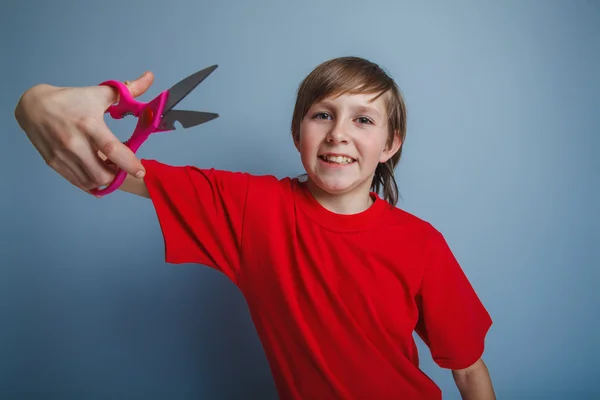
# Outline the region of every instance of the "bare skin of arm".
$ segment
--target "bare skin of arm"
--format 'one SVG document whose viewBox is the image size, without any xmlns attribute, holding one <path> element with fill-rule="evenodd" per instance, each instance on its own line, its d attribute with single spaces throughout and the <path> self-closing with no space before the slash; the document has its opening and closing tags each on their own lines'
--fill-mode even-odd
<svg viewBox="0 0 600 400">
<path fill-rule="evenodd" d="M 465 369 L 452 371 L 452 375 L 463 400 L 494 400 L 496 399 L 491 380 L 487 367 L 481 358 L 470 367 Z"/>
<path fill-rule="evenodd" d="M 149 193 L 143 179 L 139 179 L 128 175 L 123 184 L 119 190 L 120 190 L 146 198 L 150 198 Z"/>
<path fill-rule="evenodd" d="M 119 190 L 139 196 L 147 198 L 150 198 L 150 196 L 143 178 L 138 178 L 131 175 L 127 174 L 124 181 L 118 190 Z M 116 172 L 117 166 L 112 161 L 108 160 L 106 156 L 100 152 L 99 153 L 100 158 L 105 161 L 106 164 L 111 171 Z"/>
</svg>

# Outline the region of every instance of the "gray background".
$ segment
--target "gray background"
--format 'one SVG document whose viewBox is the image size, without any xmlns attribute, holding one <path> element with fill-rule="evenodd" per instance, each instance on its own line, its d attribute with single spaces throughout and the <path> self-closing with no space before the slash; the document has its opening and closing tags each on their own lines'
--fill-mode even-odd
<svg viewBox="0 0 600 400">
<path fill-rule="evenodd" d="M 444 234 L 494 320 L 485 355 L 499 399 L 589 399 L 600 395 L 598 383 L 598 261 L 598 160 L 594 156 L 600 144 L 597 115 L 600 109 L 600 3 L 596 1 L 424 1 L 260 1 L 106 1 L 90 3 L 60 0 L 4 3 L 0 18 L 1 68 L 0 271 L 0 398 L 122 399 L 195 399 L 276 398 L 271 375 L 241 294 L 224 276 L 201 265 L 165 265 L 162 237 L 151 202 L 120 192 L 99 200 L 83 194 L 47 167 L 16 124 L 12 112 L 21 93 L 33 84 L 93 85 L 108 79 L 131 80 L 147 69 L 156 73 L 155 83 L 141 100 L 147 101 L 188 74 L 215 63 L 221 66 L 179 107 L 220 113 L 222 117 L 199 128 L 153 136 L 140 149 L 139 156 L 179 165 L 187 164 L 285 176 L 304 172 L 288 131 L 296 88 L 301 79 L 322 60 L 344 55 L 358 55 L 378 62 L 394 76 L 406 97 L 409 115 L 408 136 L 397 175 L 402 197 L 399 206 L 433 223 Z M 439 384 L 448 400 L 460 398 L 449 372 L 437 367 L 419 340 L 423 370 Z M 123 140 L 133 131 L 135 120 L 113 121 L 107 116 L 109 127 Z"/>
</svg>

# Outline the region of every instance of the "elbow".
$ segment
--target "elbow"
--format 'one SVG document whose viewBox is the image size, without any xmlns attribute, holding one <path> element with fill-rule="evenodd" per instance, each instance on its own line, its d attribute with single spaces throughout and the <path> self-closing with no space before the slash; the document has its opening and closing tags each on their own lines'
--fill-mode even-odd
<svg viewBox="0 0 600 400">
<path fill-rule="evenodd" d="M 470 376 L 482 371 L 486 371 L 487 369 L 482 359 L 480 358 L 474 363 L 470 366 L 466 368 L 462 369 L 452 370 L 452 374 L 454 379 L 457 383 L 460 382 L 466 382 Z"/>
</svg>

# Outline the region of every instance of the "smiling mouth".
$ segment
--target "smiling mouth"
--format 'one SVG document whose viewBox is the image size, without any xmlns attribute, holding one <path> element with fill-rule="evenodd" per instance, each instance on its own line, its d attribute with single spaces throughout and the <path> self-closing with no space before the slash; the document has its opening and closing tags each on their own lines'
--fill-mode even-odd
<svg viewBox="0 0 600 400">
<path fill-rule="evenodd" d="M 322 160 L 327 163 L 334 164 L 345 165 L 350 164 L 356 162 L 356 160 L 352 158 L 346 156 L 326 155 L 321 155 L 318 157 Z"/>
</svg>

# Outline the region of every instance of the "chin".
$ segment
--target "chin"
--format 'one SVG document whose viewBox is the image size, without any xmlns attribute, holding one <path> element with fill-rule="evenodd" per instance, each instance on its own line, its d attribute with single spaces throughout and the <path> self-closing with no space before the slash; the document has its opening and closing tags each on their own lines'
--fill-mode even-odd
<svg viewBox="0 0 600 400">
<path fill-rule="evenodd" d="M 309 176 L 313 183 L 315 185 L 321 190 L 331 195 L 335 195 L 344 194 L 352 191 L 356 189 L 361 184 L 355 180 L 343 179 L 335 179 L 324 177 L 326 178 L 315 176 Z"/>
</svg>

